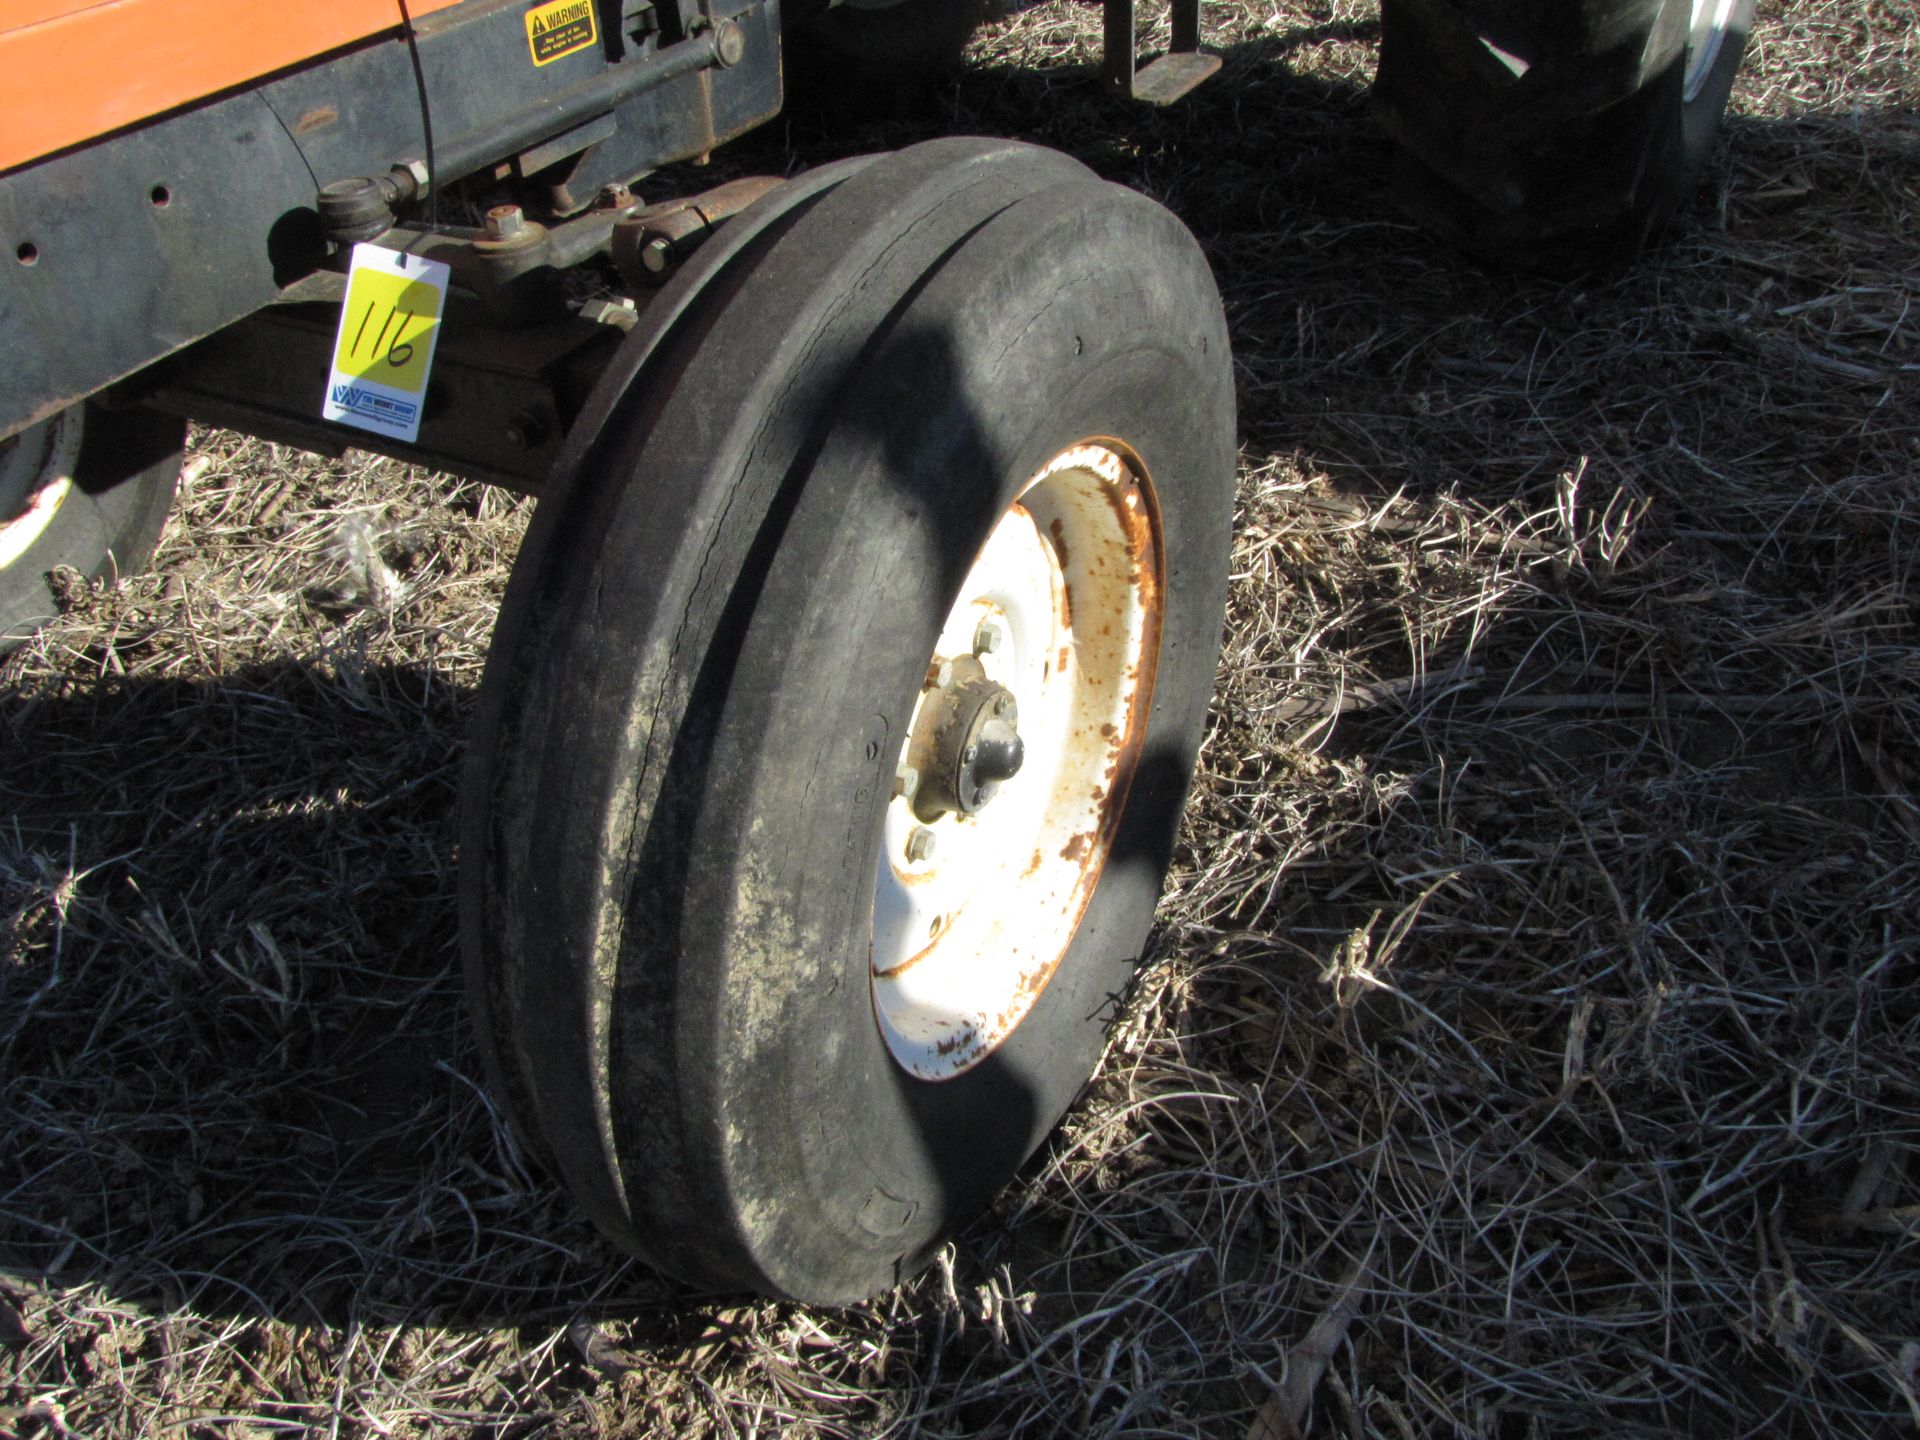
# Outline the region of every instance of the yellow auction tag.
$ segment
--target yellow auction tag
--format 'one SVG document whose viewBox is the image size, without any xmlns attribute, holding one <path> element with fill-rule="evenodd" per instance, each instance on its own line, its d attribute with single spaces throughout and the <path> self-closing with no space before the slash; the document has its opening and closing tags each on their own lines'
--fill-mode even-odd
<svg viewBox="0 0 1920 1440">
<path fill-rule="evenodd" d="M 371 376 L 394 388 L 416 393 L 424 388 L 427 366 L 427 348 L 420 343 L 438 320 L 440 293 L 433 285 L 364 268 L 356 271 L 345 305 L 346 312 L 336 346 L 334 365 L 341 374 L 356 378 Z"/>
<path fill-rule="evenodd" d="M 422 405 L 444 308 L 449 271 L 444 263 L 362 243 L 354 248 L 322 417 L 407 441 L 417 439 Z"/>
</svg>

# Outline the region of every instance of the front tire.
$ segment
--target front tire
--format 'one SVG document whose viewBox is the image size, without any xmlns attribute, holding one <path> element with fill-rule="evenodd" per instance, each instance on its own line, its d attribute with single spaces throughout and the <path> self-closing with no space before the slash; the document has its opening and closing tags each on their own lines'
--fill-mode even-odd
<svg viewBox="0 0 1920 1440">
<path fill-rule="evenodd" d="M 761 250 L 712 324 L 675 354 L 672 378 L 609 425 L 581 483 L 530 538 L 489 664 L 462 850 L 469 960 L 516 1116 L 613 1238 L 690 1283 L 833 1303 L 865 1297 L 913 1272 L 1012 1176 L 1088 1079 L 1150 926 L 1209 700 L 1223 604 L 1233 485 L 1232 378 L 1218 294 L 1192 237 L 1163 209 L 1032 146 L 964 141 L 915 146 L 849 177 Z M 932 740 L 941 670 L 995 612 L 1029 611 L 982 668 L 1032 715 L 1036 791 L 1010 777 L 984 812 L 909 814 L 900 769 Z M 928 868 L 906 852 L 918 827 L 973 858 L 941 912 L 990 977 L 973 986 L 958 952 L 943 958 L 945 981 L 900 998 L 916 955 L 896 892 Z M 1003 586 L 987 558 L 1010 529 L 1020 547 Z M 1087 676 L 1083 689 L 1048 692 L 1041 671 Z"/>
<path fill-rule="evenodd" d="M 136 572 L 149 560 L 171 504 L 184 453 L 185 421 L 143 410 L 113 411 L 88 403 L 73 406 L 0 442 L 0 656 L 21 643 L 60 609 L 52 574 L 68 567 L 90 580 Z"/>
</svg>

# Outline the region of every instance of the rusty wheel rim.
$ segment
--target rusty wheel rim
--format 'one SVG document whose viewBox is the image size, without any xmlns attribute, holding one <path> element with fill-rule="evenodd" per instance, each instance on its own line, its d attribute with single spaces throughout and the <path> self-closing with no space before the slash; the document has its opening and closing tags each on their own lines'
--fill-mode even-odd
<svg viewBox="0 0 1920 1440">
<path fill-rule="evenodd" d="M 895 1063 L 922 1080 L 945 1080 L 963 1073 L 1004 1043 L 1033 1009 L 1067 953 L 1082 914 L 1110 854 L 1151 708 L 1163 580 L 1158 510 L 1145 467 L 1117 441 L 1090 438 L 1056 454 L 1026 482 L 976 558 L 942 627 L 904 746 L 876 870 L 870 974 L 875 1018 Z M 930 767 L 956 761 L 929 733 L 980 715 L 970 740 L 997 717 L 1018 718 L 1018 773 L 977 785 L 966 767 L 955 789 L 976 801 L 937 800 Z M 983 743 L 964 752 L 969 767 L 990 749 Z M 962 721 L 951 720 L 963 687 Z"/>
</svg>

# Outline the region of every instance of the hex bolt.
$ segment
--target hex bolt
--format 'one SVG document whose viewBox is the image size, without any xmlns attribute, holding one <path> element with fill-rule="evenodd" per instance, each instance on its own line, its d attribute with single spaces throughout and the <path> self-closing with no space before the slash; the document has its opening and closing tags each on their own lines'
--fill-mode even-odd
<svg viewBox="0 0 1920 1440">
<path fill-rule="evenodd" d="M 955 678 L 955 669 L 952 661 L 947 659 L 936 659 L 930 669 L 929 673 L 932 684 L 937 688 L 944 689 L 952 685 Z"/>
<path fill-rule="evenodd" d="M 515 415 L 504 428 L 503 437 L 508 445 L 516 449 L 527 450 L 538 448 L 546 439 L 547 427 L 541 416 L 529 411 Z"/>
<path fill-rule="evenodd" d="M 639 258 L 643 267 L 651 274 L 664 275 L 671 269 L 674 261 L 674 253 L 672 243 L 665 238 L 657 236 L 646 241 L 639 251 Z"/>
<path fill-rule="evenodd" d="M 1002 628 L 996 619 L 989 618 L 981 622 L 976 630 L 973 641 L 973 652 L 976 656 L 995 653 L 1000 649 L 1004 638 Z"/>
<path fill-rule="evenodd" d="M 504 204 L 487 209 L 485 216 L 485 229 L 489 238 L 499 240 L 510 238 L 522 232 L 525 227 L 524 211 L 517 204 Z"/>
<path fill-rule="evenodd" d="M 605 185 L 599 193 L 598 202 L 602 209 L 625 209 L 633 203 L 634 196 L 629 186 L 619 183 Z"/>
<path fill-rule="evenodd" d="M 919 773 L 916 767 L 903 763 L 897 767 L 892 784 L 892 797 L 898 798 L 912 799 L 918 788 L 919 782 Z"/>
<path fill-rule="evenodd" d="M 906 843 L 906 857 L 910 863 L 922 863 L 931 859 L 936 848 L 937 838 L 934 831 L 925 826 L 917 826 L 910 834 Z"/>
</svg>

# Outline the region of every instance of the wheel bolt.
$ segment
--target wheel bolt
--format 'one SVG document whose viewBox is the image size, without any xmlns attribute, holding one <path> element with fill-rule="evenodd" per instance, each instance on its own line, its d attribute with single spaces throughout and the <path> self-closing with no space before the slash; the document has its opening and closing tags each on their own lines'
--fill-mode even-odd
<svg viewBox="0 0 1920 1440">
<path fill-rule="evenodd" d="M 930 685 L 935 688 L 944 689 L 952 685 L 955 678 L 955 668 L 951 660 L 937 658 L 929 667 L 928 678 Z"/>
<path fill-rule="evenodd" d="M 1000 648 L 1004 640 L 1002 628 L 996 620 L 988 619 L 981 622 L 976 630 L 972 645 L 974 655 L 982 655 L 996 653 Z"/>
<path fill-rule="evenodd" d="M 892 785 L 892 797 L 897 798 L 905 798 L 911 800 L 919 786 L 919 773 L 916 767 L 902 763 L 896 770 Z"/>
<path fill-rule="evenodd" d="M 738 23 L 732 20 L 724 20 L 716 29 L 713 44 L 713 53 L 721 68 L 730 68 L 739 64 L 745 55 L 746 37 Z"/>
<path fill-rule="evenodd" d="M 931 859 L 935 851 L 937 839 L 934 831 L 924 826 L 917 826 L 910 834 L 906 843 L 906 857 L 910 863 L 921 863 Z"/>
</svg>

